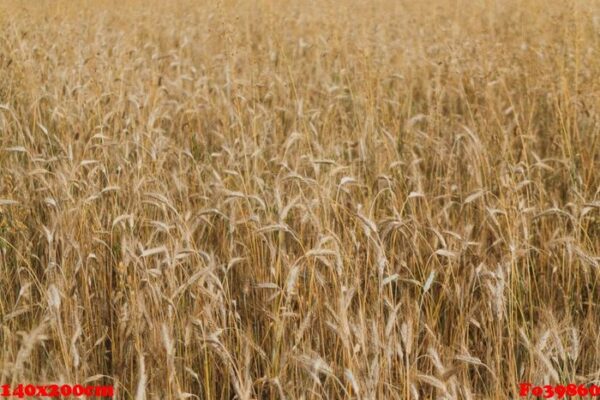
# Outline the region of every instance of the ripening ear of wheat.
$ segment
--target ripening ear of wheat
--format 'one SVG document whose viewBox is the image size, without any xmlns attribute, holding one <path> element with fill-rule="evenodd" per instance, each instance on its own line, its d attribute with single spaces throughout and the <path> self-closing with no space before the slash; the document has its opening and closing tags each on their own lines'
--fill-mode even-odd
<svg viewBox="0 0 600 400">
<path fill-rule="evenodd" d="M 228 0 L 219 2 L 112 0 L 86 2 L 17 0 L 0 4 L 0 354 L 0 384 L 53 383 L 115 385 L 117 399 L 504 399 L 517 397 L 520 381 L 543 385 L 599 382 L 600 262 L 600 5 L 597 1 L 555 0 L 310 1 Z"/>
</svg>

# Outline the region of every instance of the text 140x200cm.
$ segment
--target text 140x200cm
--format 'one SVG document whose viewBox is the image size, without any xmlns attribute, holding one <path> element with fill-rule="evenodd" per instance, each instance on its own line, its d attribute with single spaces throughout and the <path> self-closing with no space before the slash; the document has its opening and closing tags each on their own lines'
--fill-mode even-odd
<svg viewBox="0 0 600 400">
<path fill-rule="evenodd" d="M 11 385 L 5 384 L 0 387 L 0 397 L 15 397 L 19 398 L 32 397 L 113 397 L 114 393 L 114 386 L 90 386 L 77 384 L 73 385 L 64 384 L 60 385 L 53 384 L 49 385 L 19 384 L 13 387 Z"/>
</svg>

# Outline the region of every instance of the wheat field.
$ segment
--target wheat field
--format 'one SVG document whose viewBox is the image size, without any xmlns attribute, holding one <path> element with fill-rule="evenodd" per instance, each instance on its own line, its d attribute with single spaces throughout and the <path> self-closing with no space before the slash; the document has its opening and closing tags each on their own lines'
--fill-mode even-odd
<svg viewBox="0 0 600 400">
<path fill-rule="evenodd" d="M 0 1 L 0 384 L 88 383 L 114 385 L 117 399 L 519 399 L 519 383 L 600 385 L 600 2 L 596 0 L 328 0 L 118 1 Z"/>
</svg>

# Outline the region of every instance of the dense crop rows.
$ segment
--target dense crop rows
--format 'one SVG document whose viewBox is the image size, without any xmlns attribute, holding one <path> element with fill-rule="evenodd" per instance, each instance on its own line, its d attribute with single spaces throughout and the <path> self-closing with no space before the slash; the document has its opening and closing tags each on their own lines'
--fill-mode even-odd
<svg viewBox="0 0 600 400">
<path fill-rule="evenodd" d="M 600 384 L 600 2 L 592 0 L 269 1 L 13 1 L 0 3 L 0 383 L 115 385 L 119 399 L 235 399 L 504 399 L 517 397 L 519 382 Z"/>
</svg>

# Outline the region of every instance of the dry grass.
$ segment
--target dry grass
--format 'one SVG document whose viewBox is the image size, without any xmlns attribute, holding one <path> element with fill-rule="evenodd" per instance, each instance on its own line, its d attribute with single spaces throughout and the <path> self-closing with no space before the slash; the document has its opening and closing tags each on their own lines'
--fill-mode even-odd
<svg viewBox="0 0 600 400">
<path fill-rule="evenodd" d="M 115 384 L 119 399 L 336 399 L 503 399 L 515 397 L 519 382 L 592 384 L 600 379 L 600 5 L 594 0 L 276 1 L 166 2 L 118 1 L 20 1 L 3 2 L 0 39 L 0 383 L 49 382 Z"/>
</svg>

